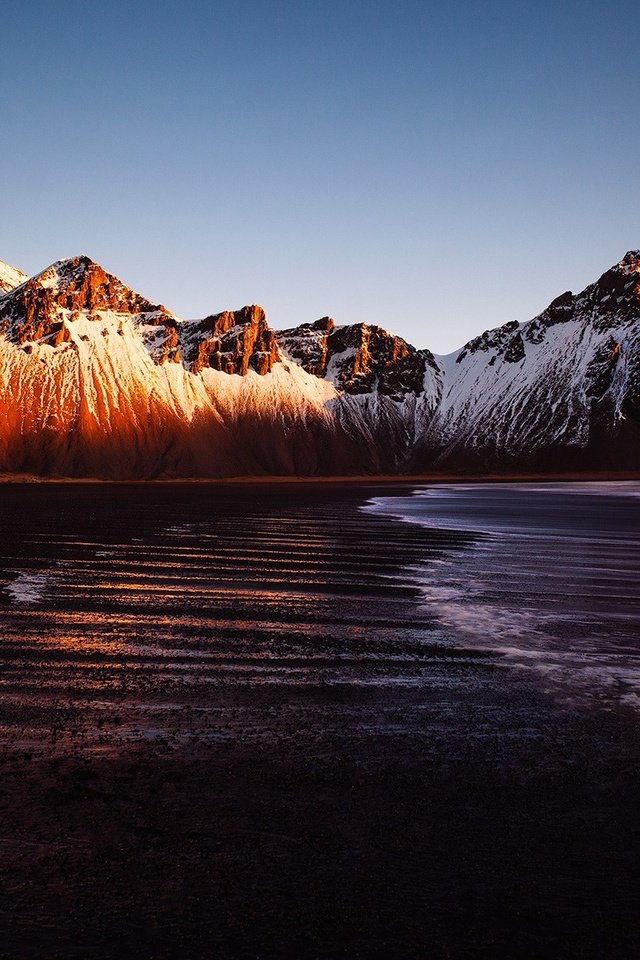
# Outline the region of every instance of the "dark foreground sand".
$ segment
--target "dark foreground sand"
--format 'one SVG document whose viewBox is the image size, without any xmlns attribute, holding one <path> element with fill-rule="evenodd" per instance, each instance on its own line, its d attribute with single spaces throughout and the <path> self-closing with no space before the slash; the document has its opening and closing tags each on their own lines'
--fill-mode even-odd
<svg viewBox="0 0 640 960">
<path fill-rule="evenodd" d="M 467 549 L 468 535 L 440 533 L 357 511 L 371 489 L 173 486 L 9 485 L 2 490 L 0 582 L 4 584 L 0 625 L 0 956 L 15 958 L 517 958 L 628 958 L 636 954 L 638 934 L 638 718 L 632 711 L 582 709 L 553 699 L 526 673 L 507 666 L 501 656 L 456 645 L 416 603 L 417 593 L 405 565 Z"/>
</svg>

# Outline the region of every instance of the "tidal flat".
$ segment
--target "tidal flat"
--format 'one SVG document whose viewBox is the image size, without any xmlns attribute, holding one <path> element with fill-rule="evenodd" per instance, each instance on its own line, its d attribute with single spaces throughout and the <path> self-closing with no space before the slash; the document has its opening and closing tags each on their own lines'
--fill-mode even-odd
<svg viewBox="0 0 640 960">
<path fill-rule="evenodd" d="M 0 957 L 13 958 L 353 958 L 628 958 L 638 944 L 640 714 L 635 687 L 640 641 L 640 575 L 635 543 L 640 527 L 640 499 L 633 485 L 486 486 L 467 489 L 370 485 L 359 484 L 3 484 L 0 523 Z"/>
</svg>

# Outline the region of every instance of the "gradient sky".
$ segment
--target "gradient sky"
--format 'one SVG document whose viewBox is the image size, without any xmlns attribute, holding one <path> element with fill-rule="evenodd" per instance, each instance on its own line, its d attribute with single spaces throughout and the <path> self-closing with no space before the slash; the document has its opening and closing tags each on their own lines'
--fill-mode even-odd
<svg viewBox="0 0 640 960">
<path fill-rule="evenodd" d="M 329 314 L 339 323 L 370 321 L 440 353 L 451 350 L 488 327 L 532 317 L 565 289 L 579 290 L 640 242 L 640 211 L 636 184 L 640 150 L 640 46 L 637 5 L 629 2 L 416 2 L 409 0 L 174 2 L 4 2 L 0 66 L 2 210 L 0 222 L 0 257 L 31 274 L 59 257 L 85 252 L 134 287 L 182 316 L 193 317 L 254 302 L 263 304 L 274 327 L 289 326 Z"/>
</svg>

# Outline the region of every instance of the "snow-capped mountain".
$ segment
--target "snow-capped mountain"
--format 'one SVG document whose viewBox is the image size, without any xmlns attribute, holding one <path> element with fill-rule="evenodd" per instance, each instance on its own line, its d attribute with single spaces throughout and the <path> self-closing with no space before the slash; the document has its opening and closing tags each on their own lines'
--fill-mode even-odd
<svg viewBox="0 0 640 960">
<path fill-rule="evenodd" d="M 1 261 L 0 262 L 0 294 L 13 289 L 28 279 L 26 275 L 19 270 Z"/>
<path fill-rule="evenodd" d="M 552 302 L 537 318 L 520 325 L 514 322 L 483 334 L 449 357 L 439 358 L 444 386 L 437 413 L 426 438 L 425 455 L 452 466 L 549 468 L 634 469 L 640 465 L 640 252 L 631 252 L 578 295 L 566 292 Z"/>
<path fill-rule="evenodd" d="M 590 469 L 640 469 L 640 254 L 632 252 L 579 295 L 564 293 L 536 318 L 524 324 L 513 322 L 482 334 L 448 357 L 434 356 L 371 324 L 337 327 L 329 317 L 282 331 L 271 330 L 261 307 L 251 306 L 186 321 L 138 294 L 85 256 L 62 260 L 31 278 L 0 262 L 0 471 L 67 476 L 134 477 L 362 473 L 441 470 Z"/>
</svg>

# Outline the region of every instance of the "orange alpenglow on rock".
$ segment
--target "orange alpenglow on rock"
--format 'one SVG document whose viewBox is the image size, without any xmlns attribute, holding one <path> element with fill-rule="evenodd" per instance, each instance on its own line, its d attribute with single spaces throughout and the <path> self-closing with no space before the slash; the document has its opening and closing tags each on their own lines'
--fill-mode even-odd
<svg viewBox="0 0 640 960">
<path fill-rule="evenodd" d="M 580 294 L 564 293 L 529 323 L 511 322 L 482 334 L 451 355 L 438 357 L 366 322 L 340 327 L 329 316 L 279 332 L 270 328 L 262 308 L 255 305 L 187 321 L 140 295 L 85 256 L 58 261 L 32 278 L 0 262 L 0 472 L 59 476 L 122 478 L 257 475 L 327 475 L 446 471 L 640 469 L 640 254 L 633 250 Z"/>
<path fill-rule="evenodd" d="M 195 374 L 208 367 L 231 374 L 236 373 L 244 376 L 250 367 L 261 375 L 267 374 L 280 359 L 275 333 L 269 329 L 264 311 L 261 307 L 253 305 L 237 311 L 227 311 L 211 316 L 191 325 L 191 337 L 186 359 L 194 354 L 189 367 Z"/>
</svg>

